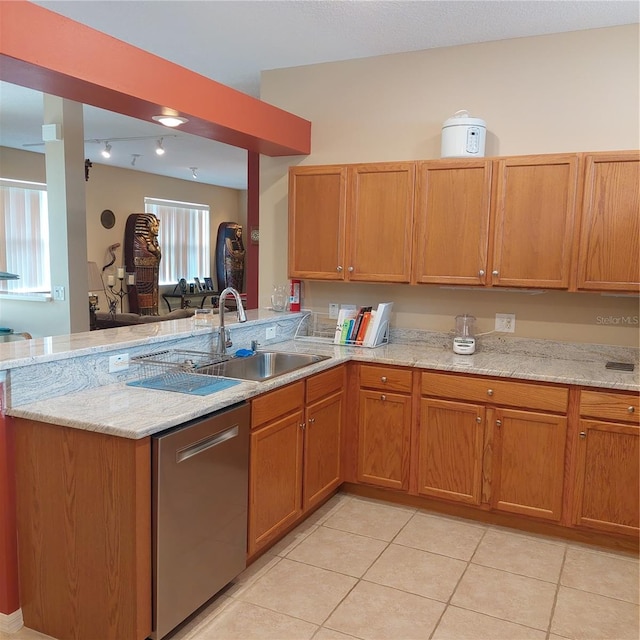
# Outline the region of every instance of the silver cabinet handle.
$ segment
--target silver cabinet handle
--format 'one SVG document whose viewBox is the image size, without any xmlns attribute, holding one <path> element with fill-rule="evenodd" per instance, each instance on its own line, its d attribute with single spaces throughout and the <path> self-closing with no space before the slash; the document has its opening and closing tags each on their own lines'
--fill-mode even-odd
<svg viewBox="0 0 640 640">
<path fill-rule="evenodd" d="M 381 378 L 381 382 L 385 383 L 387 382 L 387 378 L 386 376 L 382 376 Z"/>
<path fill-rule="evenodd" d="M 492 273 L 493 276 L 498 276 L 499 274 L 498 270 L 493 270 Z"/>
<path fill-rule="evenodd" d="M 627 410 L 628 410 L 628 413 L 634 413 L 635 409 L 634 406 L 629 406 Z"/>
<path fill-rule="evenodd" d="M 386 395 L 382 394 L 380 398 L 382 401 L 386 401 Z"/>
<path fill-rule="evenodd" d="M 348 269 L 349 272 L 353 272 L 354 271 L 354 267 L 353 266 L 349 266 Z"/>
<path fill-rule="evenodd" d="M 487 391 L 487 395 L 489 396 L 493 396 L 494 394 L 494 393 L 493 389 L 488 389 Z"/>
<path fill-rule="evenodd" d="M 502 425 L 502 421 L 500 420 L 496 420 L 496 425 L 497 427 L 501 427 Z"/>
<path fill-rule="evenodd" d="M 301 424 L 299 425 L 302 430 L 304 430 L 306 426 L 306 423 L 305 422 L 301 422 L 303 423 L 299 423 Z"/>
<path fill-rule="evenodd" d="M 481 423 L 482 421 L 482 419 L 479 415 L 477 418 L 476 416 L 476 421 L 477 423 Z"/>
<path fill-rule="evenodd" d="M 343 271 L 343 267 L 339 265 L 338 267 L 337 265 L 337 270 L 338 272 L 342 272 Z"/>
<path fill-rule="evenodd" d="M 310 424 L 314 424 L 315 422 L 315 418 L 309 418 L 308 423 Z"/>
<path fill-rule="evenodd" d="M 478 273 L 479 276 L 481 277 L 485 275 L 485 270 L 483 270 L 481 269 Z"/>
<path fill-rule="evenodd" d="M 579 436 L 581 439 L 585 439 L 587 434 L 585 434 L 587 433 L 583 431 L 579 433 Z"/>
</svg>

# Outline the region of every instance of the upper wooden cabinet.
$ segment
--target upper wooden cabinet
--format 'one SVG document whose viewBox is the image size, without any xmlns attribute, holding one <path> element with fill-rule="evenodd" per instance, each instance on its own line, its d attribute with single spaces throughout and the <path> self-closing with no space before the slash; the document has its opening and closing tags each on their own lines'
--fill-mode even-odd
<svg viewBox="0 0 640 640">
<path fill-rule="evenodd" d="M 411 273 L 415 162 L 321 167 L 296 167 L 289 170 L 289 276 L 310 279 L 409 283 Z"/>
<path fill-rule="evenodd" d="M 577 288 L 587 290 L 640 291 L 640 245 L 639 241 L 640 225 L 640 157 L 637 151 L 587 155 L 585 159 L 585 177 L 579 247 Z"/>
<path fill-rule="evenodd" d="M 502 158 L 496 161 L 493 231 L 493 250 L 490 283 L 495 286 L 568 289 L 578 180 L 578 154 L 567 154 Z"/>
<path fill-rule="evenodd" d="M 289 171 L 289 241 L 288 269 L 290 277 L 330 280 L 344 280 L 343 270 L 346 248 L 345 229 L 347 166 L 322 166 L 320 167 L 292 167 Z"/>
<path fill-rule="evenodd" d="M 484 285 L 487 281 L 487 269 L 492 161 L 466 160 L 418 162 L 415 247 L 413 281 L 419 283 L 471 285 Z"/>
</svg>

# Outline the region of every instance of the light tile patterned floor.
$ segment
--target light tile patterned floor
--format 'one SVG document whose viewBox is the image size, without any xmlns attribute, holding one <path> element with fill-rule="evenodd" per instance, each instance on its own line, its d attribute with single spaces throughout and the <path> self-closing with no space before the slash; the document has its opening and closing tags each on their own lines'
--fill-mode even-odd
<svg viewBox="0 0 640 640">
<path fill-rule="evenodd" d="M 169 636 L 168 640 L 415 640 L 637 640 L 640 635 L 639 610 L 639 564 L 636 557 L 475 523 L 343 494 L 338 494 L 249 568 L 209 604 Z M 23 628 L 12 640 L 40 640 L 46 637 Z"/>
</svg>

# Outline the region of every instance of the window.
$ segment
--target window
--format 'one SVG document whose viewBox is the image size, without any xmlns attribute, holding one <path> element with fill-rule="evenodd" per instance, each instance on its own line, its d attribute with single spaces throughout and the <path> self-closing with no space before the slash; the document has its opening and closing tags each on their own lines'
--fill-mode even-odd
<svg viewBox="0 0 640 640">
<path fill-rule="evenodd" d="M 0 270 L 20 275 L 20 280 L 0 281 L 2 291 L 13 293 L 49 292 L 51 288 L 50 275 L 49 231 L 46 184 L 0 179 Z"/>
<path fill-rule="evenodd" d="M 162 254 L 159 269 L 159 284 L 176 284 L 181 277 L 191 281 L 195 277 L 210 276 L 210 228 L 209 205 L 145 198 L 145 213 L 153 213 L 160 221 L 158 240 Z"/>
</svg>

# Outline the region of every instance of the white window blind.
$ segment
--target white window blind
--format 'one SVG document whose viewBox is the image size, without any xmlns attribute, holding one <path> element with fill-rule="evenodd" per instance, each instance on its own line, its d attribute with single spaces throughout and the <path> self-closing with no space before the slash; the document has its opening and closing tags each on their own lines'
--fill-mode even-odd
<svg viewBox="0 0 640 640">
<path fill-rule="evenodd" d="M 145 197 L 145 213 L 153 213 L 160 221 L 158 240 L 162 254 L 159 269 L 159 284 L 176 284 L 181 277 L 191 281 L 196 277 L 210 277 L 210 209 L 208 205 L 157 199 Z"/>
<path fill-rule="evenodd" d="M 0 281 L 0 290 L 12 293 L 47 292 L 51 291 L 50 272 L 49 231 L 46 184 L 9 180 L 0 178 L 0 270 L 19 275 L 19 280 Z"/>
</svg>

